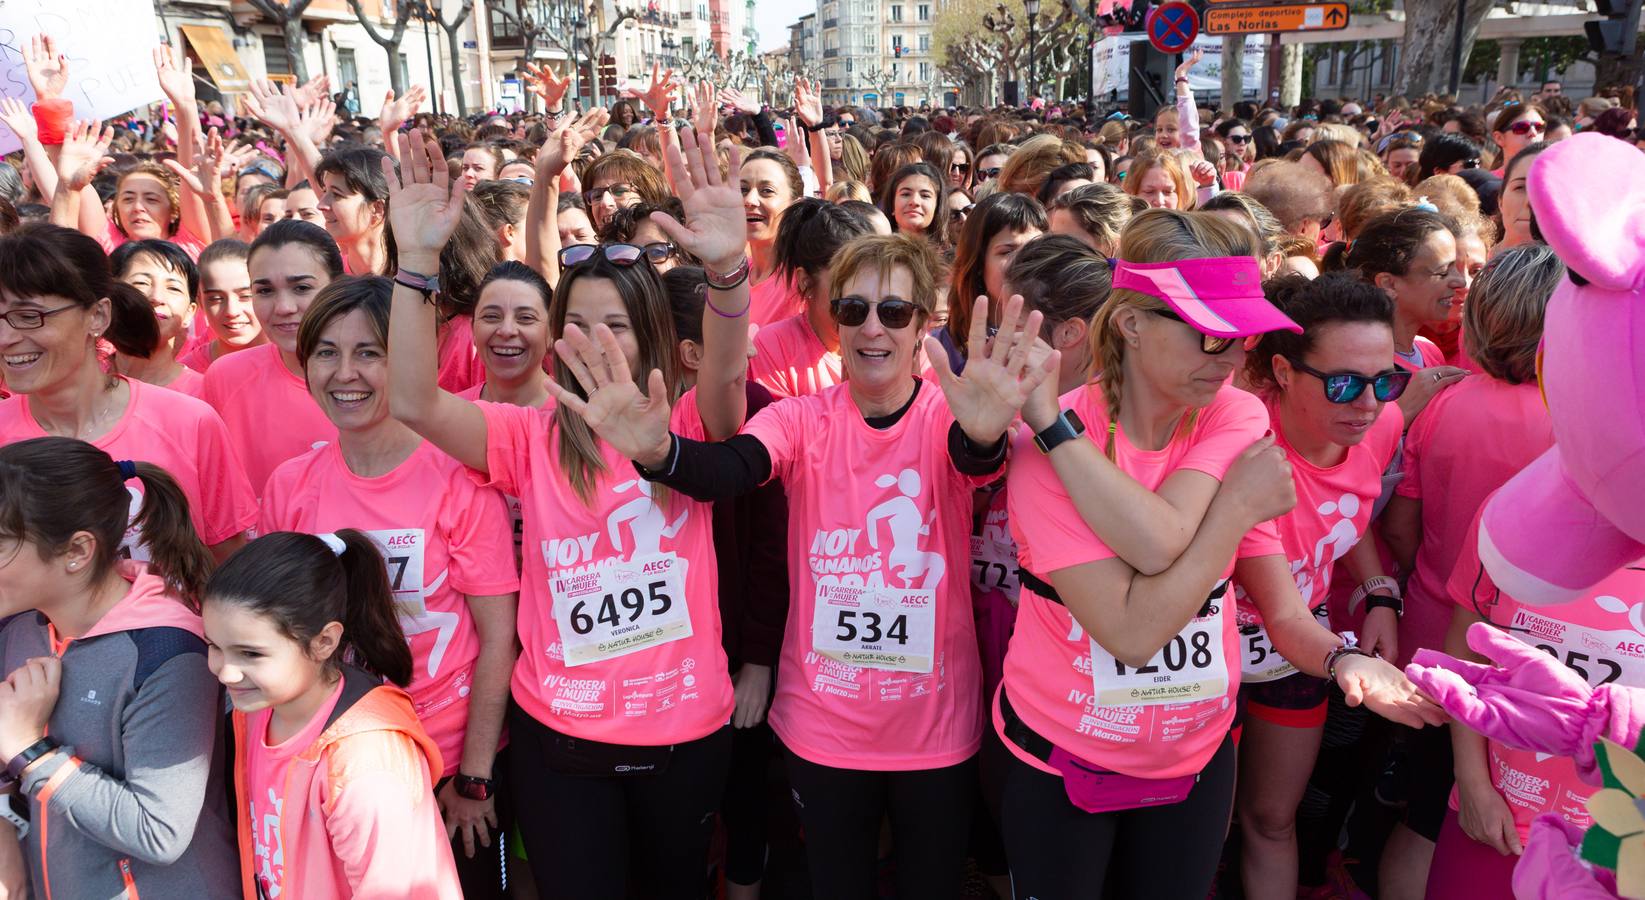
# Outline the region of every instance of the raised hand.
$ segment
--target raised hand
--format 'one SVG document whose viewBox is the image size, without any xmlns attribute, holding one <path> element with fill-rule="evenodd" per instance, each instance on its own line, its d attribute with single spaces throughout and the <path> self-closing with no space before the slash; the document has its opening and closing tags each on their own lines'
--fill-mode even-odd
<svg viewBox="0 0 1645 900">
<path fill-rule="evenodd" d="M 624 89 L 623 96 L 628 98 L 641 100 L 651 112 L 656 123 L 661 127 L 669 121 L 669 115 L 677 86 L 673 79 L 673 69 L 661 70 L 659 65 L 654 62 L 651 74 L 649 87 L 643 91 L 631 86 Z"/>
<path fill-rule="evenodd" d="M 698 83 L 695 89 L 694 104 L 694 126 L 699 135 L 705 134 L 709 135 L 709 145 L 713 144 L 712 136 L 714 135 L 718 119 L 716 103 L 716 90 L 712 82 L 704 80 Z"/>
<path fill-rule="evenodd" d="M 751 115 L 756 114 L 760 111 L 761 106 L 758 101 L 742 91 L 731 88 L 721 88 L 717 93 L 717 99 L 720 104 L 733 107 L 739 111 Z"/>
<path fill-rule="evenodd" d="M 1341 658 L 1337 665 L 1337 680 L 1350 706 L 1364 705 L 1386 719 L 1416 728 L 1426 725 L 1443 725 L 1448 718 L 1440 706 L 1427 697 L 1396 668 L 1384 660 L 1372 657 L 1349 655 Z"/>
<path fill-rule="evenodd" d="M 968 342 L 967 363 L 962 374 L 956 375 L 949 366 L 946 352 L 934 337 L 925 337 L 926 349 L 952 414 L 970 440 L 980 446 L 992 446 L 1005 434 L 1024 404 L 1047 377 L 1053 377 L 1060 365 L 1060 352 L 1047 353 L 1037 365 L 1030 365 L 1029 357 L 1044 318 L 1038 310 L 1022 317 L 1023 298 L 1015 294 L 1007 301 L 997 333 L 990 338 L 988 331 L 988 297 L 980 296 L 976 299 Z"/>
<path fill-rule="evenodd" d="M 174 106 L 184 106 L 192 103 L 195 99 L 195 87 L 192 74 L 186 64 L 181 63 L 173 48 L 168 45 L 162 44 L 154 49 L 153 58 L 157 79 L 162 90 Z"/>
<path fill-rule="evenodd" d="M 1190 167 L 1190 174 L 1194 181 L 1201 187 L 1208 187 L 1216 184 L 1217 170 L 1212 163 L 1202 158 L 1192 163 Z"/>
<path fill-rule="evenodd" d="M 571 81 L 571 77 L 569 73 L 563 77 L 557 77 L 552 70 L 545 66 L 526 63 L 523 68 L 528 88 L 543 100 L 545 112 L 558 112 Z"/>
<path fill-rule="evenodd" d="M 682 202 L 686 218 L 684 226 L 663 212 L 651 213 L 651 221 L 664 231 L 673 242 L 693 254 L 713 272 L 728 272 L 736 268 L 746 252 L 746 216 L 741 195 L 730 179 L 736 178 L 740 165 L 740 150 L 732 147 L 728 177 L 721 176 L 711 132 L 700 132 L 682 132 L 679 145 L 669 141 L 665 149 L 668 164 L 676 179 L 676 191 Z"/>
<path fill-rule="evenodd" d="M 387 92 L 379 117 L 379 128 L 386 138 L 400 128 L 403 123 L 412 117 L 427 98 L 426 89 L 420 85 L 412 85 L 404 96 L 397 99 L 393 90 Z"/>
<path fill-rule="evenodd" d="M 329 76 L 321 74 L 311 79 L 293 92 L 294 97 L 299 106 L 311 106 L 322 100 L 330 99 L 329 86 L 330 88 Z"/>
<path fill-rule="evenodd" d="M 559 176 L 575 158 L 587 140 L 584 129 L 598 119 L 603 110 L 595 110 L 584 114 L 575 121 L 563 122 L 549 132 L 535 159 L 535 179 L 540 182 Z"/>
<path fill-rule="evenodd" d="M 30 38 L 29 45 L 24 52 L 24 61 L 27 75 L 35 92 L 37 101 L 59 98 L 67 84 L 68 61 L 65 55 L 60 53 L 54 38 L 48 34 L 37 34 Z"/>
<path fill-rule="evenodd" d="M 808 81 L 804 77 L 796 79 L 794 97 L 795 115 L 809 128 L 816 128 L 823 120 L 823 108 L 820 91 L 820 85 L 815 81 Z"/>
<path fill-rule="evenodd" d="M 38 125 L 29 109 L 16 98 L 4 97 L 0 99 L 0 121 L 25 143 L 38 140 Z"/>
<path fill-rule="evenodd" d="M 652 369 L 645 392 L 636 384 L 625 355 L 610 328 L 601 322 L 593 328 L 593 341 L 576 324 L 566 325 L 563 336 L 555 342 L 556 359 L 564 362 L 582 388 L 583 396 L 549 378 L 548 387 L 557 402 L 582 418 L 599 437 L 626 457 L 649 467 L 662 464 L 670 448 L 670 405 L 661 370 Z"/>
<path fill-rule="evenodd" d="M 296 126 L 298 132 L 305 134 L 316 147 L 322 147 L 329 138 L 335 125 L 336 102 L 328 97 L 323 98 L 300 108 Z"/>
<path fill-rule="evenodd" d="M 410 134 L 385 133 L 385 139 L 399 141 L 401 166 L 397 174 L 392 159 L 384 157 L 382 166 L 389 188 L 389 224 L 402 258 L 416 255 L 437 256 L 454 231 L 460 218 L 464 199 L 462 180 L 449 179 L 449 169 L 437 141 L 419 139 Z"/>
<path fill-rule="evenodd" d="M 250 92 L 243 96 L 243 104 L 248 113 L 274 130 L 283 134 L 292 134 L 298 124 L 300 112 L 294 97 L 271 81 L 264 79 L 253 79 L 250 84 Z"/>
<path fill-rule="evenodd" d="M 1186 78 L 1190 70 L 1200 62 L 1203 56 L 1203 51 L 1196 47 L 1186 60 L 1177 66 L 1175 72 L 1175 79 L 1181 79 Z"/>
<path fill-rule="evenodd" d="M 75 121 L 66 132 L 56 163 L 59 175 L 60 188 L 77 191 L 89 185 L 97 175 L 114 161 L 106 155 L 114 135 L 113 127 L 104 127 L 99 133 L 97 121 Z"/>
</svg>

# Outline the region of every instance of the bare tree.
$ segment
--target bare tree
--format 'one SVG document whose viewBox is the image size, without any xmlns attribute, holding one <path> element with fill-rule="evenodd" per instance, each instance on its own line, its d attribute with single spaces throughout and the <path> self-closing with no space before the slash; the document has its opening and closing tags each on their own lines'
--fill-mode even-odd
<svg viewBox="0 0 1645 900">
<path fill-rule="evenodd" d="M 397 96 L 402 95 L 407 87 L 399 61 L 399 50 L 406 28 L 412 17 L 413 4 L 404 1 L 395 4 L 395 19 L 392 30 L 388 36 L 381 34 L 371 22 L 365 13 L 360 0 L 347 0 L 350 8 L 371 39 L 385 49 L 388 57 L 390 78 L 390 86 Z"/>
<path fill-rule="evenodd" d="M 437 19 L 442 28 L 446 33 L 448 45 L 452 78 L 459 116 L 466 117 L 468 113 L 466 106 L 461 68 L 459 31 L 473 10 L 475 0 L 461 0 L 460 11 L 455 20 L 449 23 L 444 20 L 443 9 Z"/>
<path fill-rule="evenodd" d="M 280 26 L 282 30 L 289 67 L 297 82 L 301 84 L 309 81 L 305 61 L 301 53 L 306 42 L 301 18 L 312 0 L 248 0 L 251 6 L 272 22 Z"/>
<path fill-rule="evenodd" d="M 1448 86 L 1449 68 L 1453 58 L 1457 24 L 1455 0 L 1405 0 L 1403 5 L 1405 16 L 1400 66 L 1394 87 L 1395 93 L 1416 96 L 1429 92 L 1444 92 Z M 1466 0 L 1461 57 L 1465 65 L 1480 27 L 1496 0 Z"/>
</svg>

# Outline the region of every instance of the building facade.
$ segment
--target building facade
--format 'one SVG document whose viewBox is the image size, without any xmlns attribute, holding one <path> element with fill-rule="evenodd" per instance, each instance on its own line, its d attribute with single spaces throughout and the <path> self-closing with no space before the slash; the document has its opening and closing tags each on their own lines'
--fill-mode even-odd
<svg viewBox="0 0 1645 900">
<path fill-rule="evenodd" d="M 820 0 L 817 16 L 817 29 L 820 58 L 811 64 L 820 70 L 825 104 L 848 104 L 930 106 L 951 105 L 956 102 L 955 86 L 946 82 L 937 66 L 932 34 L 942 0 Z"/>
</svg>

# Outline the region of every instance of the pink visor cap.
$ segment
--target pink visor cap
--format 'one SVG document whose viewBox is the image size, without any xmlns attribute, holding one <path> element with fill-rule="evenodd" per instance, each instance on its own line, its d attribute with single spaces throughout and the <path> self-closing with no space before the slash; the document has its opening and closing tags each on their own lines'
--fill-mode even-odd
<svg viewBox="0 0 1645 900">
<path fill-rule="evenodd" d="M 1157 263 L 1135 263 L 1117 260 L 1112 282 L 1113 288 L 1132 290 L 1160 298 L 1186 323 L 1202 333 L 1216 337 L 1237 338 L 1283 329 L 1300 333 L 1304 330 L 1269 302 L 1262 291 L 1260 268 L 1252 256 L 1189 259 Z"/>
</svg>

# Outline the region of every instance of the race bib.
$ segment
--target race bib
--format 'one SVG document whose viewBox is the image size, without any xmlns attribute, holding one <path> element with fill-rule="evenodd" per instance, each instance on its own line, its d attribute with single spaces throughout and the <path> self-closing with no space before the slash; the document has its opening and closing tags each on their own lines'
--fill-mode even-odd
<svg viewBox="0 0 1645 900">
<path fill-rule="evenodd" d="M 931 672 L 934 645 L 936 592 L 932 589 L 911 589 L 825 584 L 817 587 L 812 628 L 814 649 L 820 654 L 854 666 L 925 674 Z"/>
<path fill-rule="evenodd" d="M 1642 636 L 1630 630 L 1607 631 L 1564 622 L 1522 608 L 1515 611 L 1510 627 L 1512 636 L 1549 654 L 1595 687 L 1620 680 L 1627 684 L 1639 684 L 1640 676 L 1627 677 L 1629 669 L 1645 669 L 1638 657 L 1619 651 L 1625 646 L 1641 649 Z"/>
<path fill-rule="evenodd" d="M 554 616 L 561 635 L 565 665 L 571 667 L 611 659 L 692 636 L 692 629 L 685 592 L 687 561 L 665 552 L 599 567 L 588 572 L 550 577 Z"/>
<path fill-rule="evenodd" d="M 1241 627 L 1240 638 L 1242 653 L 1242 682 L 1255 684 L 1280 680 L 1298 672 L 1296 668 L 1275 651 L 1264 625 Z M 1315 620 L 1328 629 L 1328 608 L 1323 604 L 1311 611 Z"/>
<path fill-rule="evenodd" d="M 403 618 L 418 619 L 426 614 L 424 570 L 425 535 L 422 528 L 373 530 L 368 532 L 383 550 L 390 582 L 397 608 Z"/>
<path fill-rule="evenodd" d="M 1231 596 L 1211 601 L 1208 614 L 1193 619 L 1141 668 L 1133 668 L 1117 660 L 1094 639 L 1089 637 L 1095 701 L 1097 706 L 1116 707 L 1174 704 L 1224 697 L 1228 690 L 1228 676 L 1222 634 L 1224 601 L 1233 602 Z"/>
<path fill-rule="evenodd" d="M 1020 571 L 1014 545 L 974 535 L 970 539 L 971 583 L 979 592 L 1000 591 L 1015 605 L 1020 593 L 1019 575 Z"/>
</svg>

